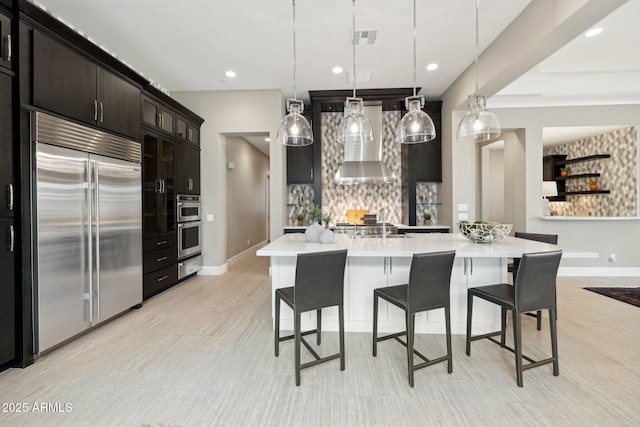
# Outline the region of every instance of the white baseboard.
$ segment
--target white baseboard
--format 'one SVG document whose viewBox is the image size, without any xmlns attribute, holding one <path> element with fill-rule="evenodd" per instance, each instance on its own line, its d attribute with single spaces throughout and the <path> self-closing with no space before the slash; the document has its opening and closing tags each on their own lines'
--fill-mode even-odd
<svg viewBox="0 0 640 427">
<path fill-rule="evenodd" d="M 611 268 L 603 267 L 560 267 L 558 271 L 558 276 L 568 277 L 640 277 L 640 268 L 636 267 L 615 267 Z"/>
<path fill-rule="evenodd" d="M 208 275 L 215 276 L 224 274 L 228 269 L 228 264 L 226 263 L 220 266 L 204 266 L 198 271 L 198 275 Z"/>
</svg>

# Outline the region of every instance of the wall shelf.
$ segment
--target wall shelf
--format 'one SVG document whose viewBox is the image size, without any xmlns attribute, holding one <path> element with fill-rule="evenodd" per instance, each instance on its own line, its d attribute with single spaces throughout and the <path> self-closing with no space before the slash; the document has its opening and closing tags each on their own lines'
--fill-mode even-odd
<svg viewBox="0 0 640 427">
<path fill-rule="evenodd" d="M 579 174 L 564 176 L 558 176 L 553 179 L 556 181 L 567 180 L 583 178 L 599 177 L 602 175 L 599 173 L 585 173 L 583 174 Z"/>
<path fill-rule="evenodd" d="M 587 190 L 585 191 L 581 191 L 561 192 L 557 194 L 560 196 L 583 195 L 598 194 L 610 194 L 610 190 L 599 190 L 593 191 Z M 552 201 L 554 200 L 549 200 Z"/>
<path fill-rule="evenodd" d="M 578 158 L 561 160 L 557 160 L 555 161 L 555 165 L 564 165 L 590 161 L 601 159 L 606 159 L 611 157 L 611 155 L 609 154 L 595 154 L 597 155 L 592 155 Z"/>
</svg>

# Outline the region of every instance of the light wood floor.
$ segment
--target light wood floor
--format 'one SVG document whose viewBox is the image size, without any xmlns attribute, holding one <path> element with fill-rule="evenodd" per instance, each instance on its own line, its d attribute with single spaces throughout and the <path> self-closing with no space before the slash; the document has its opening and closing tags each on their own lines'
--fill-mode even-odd
<svg viewBox="0 0 640 427">
<path fill-rule="evenodd" d="M 229 272 L 219 277 L 199 276 L 147 301 L 144 306 L 43 357 L 26 370 L 14 369 L 0 374 L 0 403 L 27 403 L 28 413 L 0 413 L 0 426 L 284 426 L 419 426 L 440 425 L 463 426 L 527 425 L 580 426 L 640 426 L 640 309 L 579 288 L 583 286 L 639 286 L 640 279 L 612 279 L 560 278 L 558 288 L 560 376 L 553 377 L 550 365 L 524 372 L 524 388 L 517 388 L 512 354 L 487 341 L 473 342 L 471 358 L 464 354 L 464 336 L 453 337 L 454 366 L 450 375 L 443 363 L 416 372 L 415 388 L 409 388 L 406 377 L 406 355 L 404 347 L 391 340 L 380 344 L 377 359 L 371 356 L 371 334 L 350 332 L 346 336 L 346 370 L 340 373 L 338 360 L 302 371 L 302 386 L 295 387 L 292 342 L 282 343 L 279 359 L 273 356 L 268 259 L 252 257 L 231 266 Z M 550 353 L 546 318 L 542 333 L 535 331 L 535 318 L 525 318 L 524 353 L 536 358 Z M 426 354 L 434 357 L 444 352 L 444 335 L 420 336 L 415 341 Z M 43 403 L 70 404 L 70 412 L 33 412 L 33 405 Z M 337 333 L 325 333 L 320 351 L 325 355 L 337 350 Z"/>
</svg>

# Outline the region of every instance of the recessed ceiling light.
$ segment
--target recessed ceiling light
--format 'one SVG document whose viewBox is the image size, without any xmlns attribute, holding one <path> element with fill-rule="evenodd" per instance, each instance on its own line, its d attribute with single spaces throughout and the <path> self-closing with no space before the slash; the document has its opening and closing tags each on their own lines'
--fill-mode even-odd
<svg viewBox="0 0 640 427">
<path fill-rule="evenodd" d="M 426 69 L 429 71 L 432 71 L 437 69 L 438 68 L 438 64 L 436 63 L 432 63 L 428 65 L 427 65 Z"/>
<path fill-rule="evenodd" d="M 343 68 L 339 66 L 337 66 L 333 68 L 332 71 L 335 74 L 339 74 L 343 72 Z"/>
<path fill-rule="evenodd" d="M 584 33 L 585 37 L 593 37 L 598 35 L 604 30 L 600 27 L 599 27 L 588 30 L 585 34 Z"/>
<path fill-rule="evenodd" d="M 272 140 L 268 137 L 266 137 L 265 140 L 265 142 L 269 142 Z"/>
<path fill-rule="evenodd" d="M 235 71 L 229 70 L 225 72 L 225 74 L 227 77 L 232 78 L 236 77 L 236 73 L 234 72 Z"/>
</svg>

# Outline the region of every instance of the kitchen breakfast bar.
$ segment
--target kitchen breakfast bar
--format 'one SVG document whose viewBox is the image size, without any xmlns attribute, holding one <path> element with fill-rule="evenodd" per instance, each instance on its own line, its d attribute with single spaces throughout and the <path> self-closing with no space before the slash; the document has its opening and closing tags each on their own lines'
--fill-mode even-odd
<svg viewBox="0 0 640 427">
<path fill-rule="evenodd" d="M 508 258 L 521 257 L 523 253 L 555 251 L 563 247 L 509 236 L 492 243 L 474 243 L 458 233 L 442 234 L 423 234 L 395 235 L 385 238 L 352 238 L 346 235 L 336 234 L 334 243 L 326 244 L 308 242 L 303 234 L 286 234 L 257 251 L 257 256 L 271 256 L 270 274 L 272 279 L 272 314 L 274 309 L 273 296 L 275 289 L 294 285 L 297 254 L 304 253 L 348 249 L 344 289 L 345 326 L 346 332 L 371 332 L 373 317 L 373 289 L 407 283 L 413 254 L 455 250 L 456 254 L 451 279 L 451 312 L 452 334 L 466 334 L 466 308 L 467 288 L 507 282 L 507 268 Z M 500 311 L 499 306 L 480 300 L 474 304 L 473 333 L 480 334 L 500 330 Z M 380 301 L 378 327 L 380 332 L 397 332 L 405 329 L 404 311 Z M 440 309 L 416 314 L 415 332 L 420 333 L 445 333 L 444 310 Z M 337 307 L 323 309 L 323 330 L 337 330 Z M 293 330 L 293 313 L 284 305 L 281 309 L 281 328 Z M 597 258 L 596 253 L 564 250 L 562 258 Z M 302 331 L 315 327 L 316 316 L 305 312 L 302 322 Z"/>
</svg>

